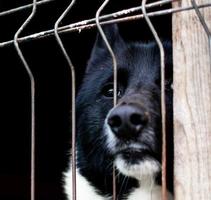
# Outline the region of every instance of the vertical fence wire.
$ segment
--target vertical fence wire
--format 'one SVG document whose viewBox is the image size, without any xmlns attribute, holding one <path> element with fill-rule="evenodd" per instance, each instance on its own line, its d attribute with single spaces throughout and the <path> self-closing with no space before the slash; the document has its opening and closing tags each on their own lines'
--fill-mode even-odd
<svg viewBox="0 0 211 200">
<path fill-rule="evenodd" d="M 17 52 L 23 64 L 30 79 L 31 93 L 31 176 L 30 198 L 31 200 L 35 200 L 35 82 L 34 77 L 30 68 L 26 60 L 25 59 L 23 54 L 19 46 L 18 42 L 18 38 L 21 33 L 28 24 L 31 21 L 34 16 L 36 12 L 37 4 L 37 0 L 33 0 L 33 6 L 31 14 L 29 16 L 15 34 L 14 37 L 14 45 Z"/>
<path fill-rule="evenodd" d="M 99 17 L 102 11 L 109 2 L 109 0 L 105 0 L 101 6 L 99 8 L 96 13 L 95 19 L 98 30 L 112 58 L 113 66 L 113 92 L 114 90 L 113 97 L 113 105 L 114 107 L 117 103 L 117 61 L 114 53 L 111 47 L 101 26 L 99 21 Z M 115 171 L 115 167 L 113 164 L 113 196 L 113 200 L 116 200 L 116 178 Z"/>
<path fill-rule="evenodd" d="M 191 3 L 193 7 L 200 22 L 207 35 L 209 44 L 209 58 L 211 61 L 211 31 L 210 31 L 206 22 L 200 11 L 198 6 L 195 0 L 191 0 Z"/>
<path fill-rule="evenodd" d="M 158 45 L 160 52 L 160 56 L 161 74 L 161 105 L 162 123 L 162 200 L 167 200 L 167 196 L 166 179 L 166 114 L 165 95 L 165 54 L 163 46 L 161 41 L 153 25 L 150 20 L 146 11 L 146 1 L 148 0 L 142 0 L 142 11 L 145 19 L 156 41 Z"/>
<path fill-rule="evenodd" d="M 72 112 L 72 147 L 71 152 L 72 156 L 71 160 L 72 174 L 72 200 L 76 200 L 76 115 L 75 100 L 76 94 L 75 80 L 76 82 L 75 74 L 75 70 L 71 60 L 66 50 L 60 37 L 58 33 L 58 29 L 59 25 L 65 16 L 66 16 L 73 6 L 75 4 L 76 0 L 72 0 L 68 7 L 66 9 L 58 19 L 55 24 L 54 27 L 54 32 L 57 42 L 58 43 L 67 62 L 71 71 L 71 75 L 72 81 L 71 80 L 72 90 L 71 104 Z"/>
</svg>

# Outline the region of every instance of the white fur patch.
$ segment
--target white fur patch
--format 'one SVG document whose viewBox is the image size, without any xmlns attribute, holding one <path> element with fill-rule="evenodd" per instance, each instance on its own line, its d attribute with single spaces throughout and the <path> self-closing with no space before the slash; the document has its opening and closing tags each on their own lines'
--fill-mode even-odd
<svg viewBox="0 0 211 200">
<path fill-rule="evenodd" d="M 105 123 L 104 128 L 104 132 L 106 135 L 106 143 L 108 150 L 112 151 L 113 150 L 115 149 L 116 144 L 116 140 L 117 140 L 109 126 L 108 127 L 107 123 Z"/>
<path fill-rule="evenodd" d="M 154 180 L 151 176 L 146 176 L 141 178 L 143 179 L 139 181 L 141 182 L 141 183 L 139 188 L 134 189 L 128 196 L 123 199 L 125 200 L 161 200 L 161 187 L 157 185 L 154 184 Z M 103 196 L 98 194 L 96 188 L 95 188 L 89 183 L 85 177 L 81 176 L 77 169 L 76 174 L 76 185 L 77 189 L 76 190 L 77 196 L 77 200 L 109 200 L 112 198 L 110 197 Z M 72 197 L 72 174 L 71 170 L 69 170 L 63 175 L 65 175 L 64 179 L 65 183 L 64 187 L 68 200 L 72 200 L 71 195 Z M 168 194 L 168 200 L 173 200 L 173 196 L 169 193 Z M 145 168 L 148 165 L 146 164 Z M 147 172 L 146 169 L 145 172 Z"/>
<path fill-rule="evenodd" d="M 155 185 L 149 185 L 147 186 L 142 186 L 138 188 L 137 188 L 132 192 L 131 193 L 128 197 L 127 200 L 162 200 L 161 186 Z M 173 196 L 168 192 L 168 200 L 173 200 Z"/>
<path fill-rule="evenodd" d="M 110 198 L 104 197 L 98 194 L 96 189 L 82 176 L 81 175 L 77 169 L 76 174 L 76 196 L 77 200 L 107 200 Z M 72 200 L 72 172 L 73 171 L 69 170 L 63 175 L 65 175 L 64 182 L 65 180 L 65 184 L 64 186 L 65 192 L 67 196 L 68 200 Z"/>
<path fill-rule="evenodd" d="M 114 149 L 116 145 L 116 141 L 117 139 L 113 133 L 109 125 L 108 124 L 108 117 L 114 108 L 112 108 L 108 113 L 106 119 L 105 118 L 104 128 L 104 132 L 106 135 L 106 144 L 109 150 L 113 150 Z"/>
<path fill-rule="evenodd" d="M 143 161 L 141 161 L 137 164 L 128 164 L 121 156 L 117 156 L 117 157 L 115 160 L 115 164 L 118 170 L 122 173 L 127 176 L 133 177 L 139 180 L 142 180 L 146 178 L 147 177 L 149 177 L 149 179 L 154 179 L 154 175 L 160 171 L 160 163 L 152 159 L 147 159 Z"/>
<path fill-rule="evenodd" d="M 129 200 L 162 200 L 161 186 L 157 185 L 155 185 L 155 174 L 159 172 L 160 170 L 160 163 L 155 160 L 151 159 L 146 160 L 142 161 L 141 160 L 139 164 L 132 164 L 134 165 L 129 164 L 122 159 L 119 155 L 115 161 L 115 164 L 118 170 L 125 175 L 128 176 L 136 178 L 140 183 L 140 184 L 139 188 L 134 189 L 128 196 L 126 199 Z M 173 200 L 173 196 L 168 192 L 168 200 Z"/>
<path fill-rule="evenodd" d="M 134 189 L 128 196 L 123 199 L 125 200 L 161 200 L 161 187 L 157 185 L 154 185 L 154 181 L 150 178 L 148 177 L 149 179 L 142 180 L 139 188 Z M 76 175 L 77 181 L 77 191 L 76 189 L 77 196 L 77 200 L 110 200 L 111 198 L 99 195 L 96 191 L 96 189 L 77 171 Z M 70 169 L 69 171 L 65 173 L 65 183 L 64 187 L 68 200 L 72 200 L 71 195 L 72 197 L 72 177 L 71 175 L 72 173 Z M 168 200 L 173 200 L 173 196 L 169 193 L 168 194 Z"/>
</svg>

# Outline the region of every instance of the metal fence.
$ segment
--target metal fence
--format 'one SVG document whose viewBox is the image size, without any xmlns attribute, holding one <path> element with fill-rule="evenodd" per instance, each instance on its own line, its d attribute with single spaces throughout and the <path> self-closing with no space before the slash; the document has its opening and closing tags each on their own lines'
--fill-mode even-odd
<svg viewBox="0 0 211 200">
<path fill-rule="evenodd" d="M 151 21 L 151 17 L 155 17 L 163 15 L 168 15 L 180 12 L 186 12 L 194 9 L 196 14 L 206 33 L 208 38 L 210 51 L 209 54 L 211 60 L 211 33 L 201 13 L 201 8 L 205 8 L 211 6 L 211 2 L 205 3 L 198 5 L 195 0 L 191 0 L 191 5 L 187 6 L 183 6 L 180 0 L 166 0 L 156 1 L 152 3 L 147 3 L 147 0 L 140 1 L 140 6 L 131 8 L 108 14 L 102 15 L 101 13 L 108 3 L 112 4 L 113 1 L 105 0 L 96 12 L 96 16 L 92 19 L 88 19 L 78 22 L 65 25 L 61 25 L 63 20 L 66 16 L 74 7 L 76 0 L 72 0 L 68 6 L 55 23 L 52 29 L 24 36 L 20 36 L 21 34 L 27 26 L 36 15 L 37 7 L 46 4 L 50 4 L 53 0 L 44 0 L 40 1 L 34 0 L 31 4 L 0 12 L 0 17 L 20 12 L 27 9 L 31 9 L 31 13 L 17 31 L 14 35 L 13 39 L 6 41 L 0 43 L 0 48 L 6 48 L 7 46 L 14 45 L 18 55 L 21 60 L 30 79 L 31 95 L 31 120 L 30 124 L 31 130 L 31 190 L 31 200 L 35 200 L 36 191 L 35 190 L 35 184 L 36 178 L 35 174 L 36 170 L 35 163 L 36 159 L 35 148 L 40 146 L 35 143 L 36 135 L 35 130 L 36 116 L 35 109 L 36 103 L 35 99 L 36 81 L 25 56 L 19 45 L 19 44 L 33 40 L 37 40 L 51 36 L 55 36 L 57 42 L 71 71 L 71 84 L 72 88 L 71 103 L 72 117 L 71 115 L 72 133 L 72 170 L 73 200 L 77 200 L 76 191 L 76 157 L 75 153 L 76 141 L 76 135 L 75 137 L 76 130 L 75 126 L 76 122 L 75 115 L 76 111 L 75 106 L 76 86 L 75 85 L 75 68 L 72 63 L 71 58 L 71 51 L 69 56 L 63 44 L 61 36 L 63 33 L 76 32 L 80 33 L 82 31 L 88 29 L 97 28 L 105 43 L 112 57 L 113 62 L 114 80 L 114 105 L 117 105 L 117 62 L 113 51 L 103 31 L 102 26 L 108 24 L 126 22 L 142 19 L 146 21 L 158 45 L 160 50 L 161 64 L 161 99 L 162 121 L 162 199 L 167 200 L 166 183 L 166 141 L 166 132 L 165 128 L 166 120 L 165 93 L 165 65 L 164 61 L 165 57 L 165 53 L 160 39 Z M 176 6 L 172 8 L 164 9 L 163 10 L 161 5 L 167 5 L 175 2 L 180 3 L 180 6 Z M 116 200 L 115 174 L 115 170 L 113 170 L 113 199 Z M 148 8 L 160 8 L 162 9 L 150 12 L 146 12 Z"/>
</svg>

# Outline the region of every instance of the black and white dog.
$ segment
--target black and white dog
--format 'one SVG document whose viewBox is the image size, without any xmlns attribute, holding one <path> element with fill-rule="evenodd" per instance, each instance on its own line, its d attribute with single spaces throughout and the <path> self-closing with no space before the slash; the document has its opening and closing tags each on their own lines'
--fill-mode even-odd
<svg viewBox="0 0 211 200">
<path fill-rule="evenodd" d="M 112 199 L 112 176 L 113 162 L 116 168 L 116 176 L 117 198 L 120 200 L 124 199 L 131 200 L 161 200 L 161 187 L 159 183 L 161 167 L 161 124 L 160 101 L 160 59 L 158 47 L 155 42 L 143 43 L 127 43 L 120 37 L 118 29 L 116 25 L 105 27 L 105 32 L 117 58 L 118 66 L 118 104 L 113 108 L 113 70 L 111 57 L 105 45 L 100 36 L 98 36 L 89 61 L 85 77 L 77 98 L 77 200 L 108 200 Z M 65 191 L 69 200 L 71 200 L 71 168 L 65 174 Z M 166 63 L 168 70 L 172 68 L 171 49 L 171 45 L 165 41 L 164 46 L 168 53 L 166 59 Z M 172 92 L 169 86 L 169 79 L 166 86 L 167 108 L 171 109 L 172 99 Z M 172 199 L 170 192 L 169 199 Z"/>
</svg>

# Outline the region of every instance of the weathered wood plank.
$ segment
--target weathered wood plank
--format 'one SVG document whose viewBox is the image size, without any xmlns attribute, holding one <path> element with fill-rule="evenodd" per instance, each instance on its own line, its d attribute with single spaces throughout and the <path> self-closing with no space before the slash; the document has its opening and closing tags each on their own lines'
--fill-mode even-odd
<svg viewBox="0 0 211 200">
<path fill-rule="evenodd" d="M 208 39 L 196 15 L 195 11 L 189 11 L 178 13 L 173 15 L 173 48 L 174 70 L 174 129 L 175 133 L 174 137 L 175 149 L 174 176 L 175 200 L 211 200 L 211 58 L 209 58 L 209 47 Z M 211 31 L 211 8 L 201 9 L 201 10 Z M 174 3 L 174 7 L 191 5 L 190 0 L 182 0 L 178 3 Z M 197 0 L 198 5 L 210 1 Z"/>
</svg>

